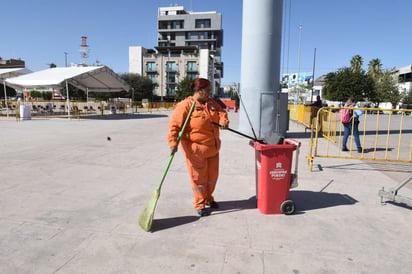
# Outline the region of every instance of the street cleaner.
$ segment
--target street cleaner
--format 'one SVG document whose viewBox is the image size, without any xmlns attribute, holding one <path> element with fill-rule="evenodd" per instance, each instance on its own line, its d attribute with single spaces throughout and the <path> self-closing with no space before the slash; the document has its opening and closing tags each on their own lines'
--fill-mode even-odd
<svg viewBox="0 0 412 274">
<path fill-rule="evenodd" d="M 193 206 L 200 216 L 206 216 L 210 214 L 210 207 L 215 209 L 219 207 L 218 203 L 214 199 L 213 194 L 219 174 L 219 152 L 221 145 L 221 141 L 219 135 L 219 128 L 226 129 L 229 125 L 229 121 L 227 113 L 214 99 L 210 98 L 211 84 L 209 80 L 202 78 L 197 78 L 192 82 L 191 87 L 193 94 L 177 104 L 169 122 L 168 143 L 172 154 L 178 150 L 177 138 L 192 104 L 195 100 L 195 107 L 180 142 L 185 158 L 194 196 L 193 202 Z M 220 127 L 216 126 L 216 122 Z"/>
</svg>

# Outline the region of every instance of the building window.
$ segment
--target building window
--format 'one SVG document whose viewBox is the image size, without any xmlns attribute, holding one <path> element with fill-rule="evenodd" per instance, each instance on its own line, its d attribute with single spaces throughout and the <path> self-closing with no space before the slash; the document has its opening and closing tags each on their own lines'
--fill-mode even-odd
<svg viewBox="0 0 412 274">
<path fill-rule="evenodd" d="M 172 29 L 183 29 L 184 27 L 184 20 L 175 20 L 177 21 L 173 21 L 172 24 Z"/>
<path fill-rule="evenodd" d="M 193 72 L 197 71 L 197 63 L 194 61 L 191 61 L 187 62 L 187 71 L 189 72 Z"/>
<path fill-rule="evenodd" d="M 147 76 L 151 81 L 152 83 L 156 83 L 156 75 L 154 74 L 148 74 Z"/>
<path fill-rule="evenodd" d="M 210 28 L 211 24 L 211 20 L 209 19 L 196 19 L 195 24 L 195 28 Z"/>
<path fill-rule="evenodd" d="M 159 21 L 158 25 L 158 29 L 168 29 L 168 21 Z"/>
<path fill-rule="evenodd" d="M 177 75 L 176 73 L 169 73 L 167 76 L 167 82 L 170 86 L 170 84 L 174 84 L 176 83 Z"/>
<path fill-rule="evenodd" d="M 400 74 L 398 78 L 398 82 L 402 83 L 405 82 L 411 82 L 412 78 L 412 74 L 410 73 L 403 73 L 405 74 Z"/>
<path fill-rule="evenodd" d="M 177 69 L 176 62 L 172 61 L 167 61 L 166 64 L 166 71 L 177 71 Z"/>
<path fill-rule="evenodd" d="M 188 40 L 205 39 L 212 39 L 212 33 L 207 31 L 202 31 L 200 32 L 187 32 L 186 35 L 186 39 Z"/>
<path fill-rule="evenodd" d="M 146 70 L 149 72 L 155 72 L 156 70 L 156 63 L 154 62 L 147 62 L 146 65 Z"/>
<path fill-rule="evenodd" d="M 197 73 L 189 72 L 191 73 L 188 72 L 186 76 L 188 79 L 193 80 L 197 78 L 198 76 L 198 74 Z"/>
<path fill-rule="evenodd" d="M 198 41 L 196 42 L 186 42 L 185 45 L 188 46 L 195 46 L 201 49 L 207 49 L 212 50 L 212 46 L 211 45 L 210 46 L 208 42 L 204 41 Z"/>
</svg>

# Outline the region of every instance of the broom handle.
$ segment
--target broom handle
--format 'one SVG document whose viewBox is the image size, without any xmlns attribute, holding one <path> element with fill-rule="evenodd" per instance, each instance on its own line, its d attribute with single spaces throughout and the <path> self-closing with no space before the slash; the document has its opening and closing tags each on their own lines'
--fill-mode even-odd
<svg viewBox="0 0 412 274">
<path fill-rule="evenodd" d="M 263 140 L 259 140 L 251 136 L 249 136 L 233 129 L 228 127 L 226 129 L 237 134 L 252 140 L 255 141 L 259 142 L 260 143 L 264 143 Z M 212 124 L 220 127 L 221 125 L 219 123 L 213 122 L 212 123 Z"/>
<path fill-rule="evenodd" d="M 181 139 L 187 125 L 190 119 L 190 118 L 195 106 L 195 101 L 193 101 L 191 107 L 183 125 L 178 135 L 177 142 L 177 144 L 178 146 Z M 161 179 L 161 181 L 158 188 L 160 189 L 165 179 L 172 162 L 173 159 L 176 152 L 172 152 L 170 156 L 166 167 Z"/>
</svg>

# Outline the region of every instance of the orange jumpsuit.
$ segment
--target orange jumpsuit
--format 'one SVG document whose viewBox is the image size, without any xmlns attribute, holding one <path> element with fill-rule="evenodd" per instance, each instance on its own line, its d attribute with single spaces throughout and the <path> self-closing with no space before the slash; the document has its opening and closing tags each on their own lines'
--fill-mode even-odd
<svg viewBox="0 0 412 274">
<path fill-rule="evenodd" d="M 214 201 L 213 194 L 218 177 L 219 169 L 219 151 L 221 144 L 219 136 L 219 127 L 211 123 L 213 122 L 228 126 L 229 122 L 227 114 L 215 100 L 209 99 L 206 103 L 202 104 L 197 101 L 189 122 L 181 139 L 181 146 L 185 156 L 194 196 L 193 205 L 195 209 L 204 209 L 205 205 Z M 194 98 L 190 96 L 177 104 L 169 123 L 168 143 L 170 147 L 176 146 L 177 138 L 189 111 Z"/>
</svg>

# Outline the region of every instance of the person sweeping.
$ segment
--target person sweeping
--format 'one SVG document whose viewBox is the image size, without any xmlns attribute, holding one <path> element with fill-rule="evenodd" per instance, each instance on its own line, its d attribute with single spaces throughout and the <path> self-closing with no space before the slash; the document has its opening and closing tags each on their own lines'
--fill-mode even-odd
<svg viewBox="0 0 412 274">
<path fill-rule="evenodd" d="M 214 99 L 210 98 L 211 85 L 209 80 L 202 78 L 197 78 L 192 82 L 191 87 L 193 94 L 177 104 L 175 109 L 172 114 L 169 123 L 169 131 L 167 139 L 172 154 L 176 152 L 178 148 L 178 135 L 185 120 L 189 112 L 192 102 L 195 102 L 195 107 L 180 142 L 185 158 L 194 196 L 193 202 L 193 206 L 200 216 L 206 216 L 210 214 L 207 208 L 219 208 L 218 204 L 214 199 L 213 194 L 219 174 L 219 152 L 221 145 L 221 141 L 219 135 L 219 128 L 213 123 L 218 123 L 222 129 L 228 128 L 229 124 L 228 116 L 226 112 Z"/>
</svg>

